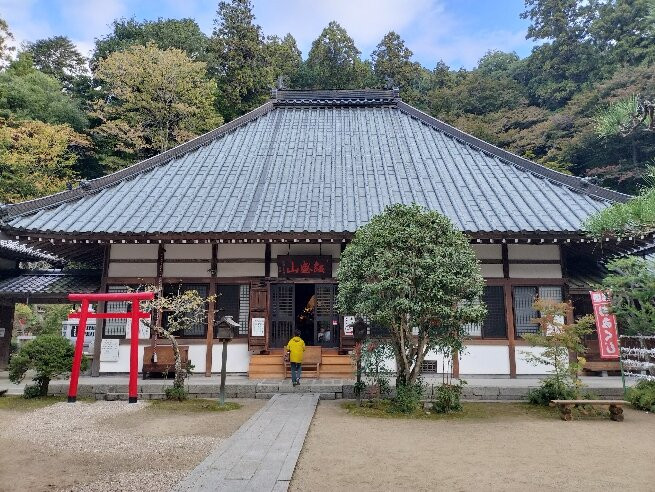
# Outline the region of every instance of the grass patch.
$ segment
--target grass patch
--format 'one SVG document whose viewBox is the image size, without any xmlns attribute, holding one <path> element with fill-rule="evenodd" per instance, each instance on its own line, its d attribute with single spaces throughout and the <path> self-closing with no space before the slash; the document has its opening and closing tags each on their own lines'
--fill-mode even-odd
<svg viewBox="0 0 655 492">
<path fill-rule="evenodd" d="M 28 411 L 34 410 L 58 403 L 67 401 L 67 396 L 51 396 L 25 399 L 22 395 L 10 395 L 6 396 L 0 397 L 0 410 L 21 411 L 27 412 Z M 78 397 L 78 401 L 89 402 L 95 402 L 95 399 L 86 399 Z"/>
<path fill-rule="evenodd" d="M 226 402 L 221 406 L 217 400 L 201 399 L 189 399 L 184 401 L 168 400 L 152 400 L 149 409 L 167 411 L 190 412 L 222 412 L 240 409 L 243 405 L 233 402 Z"/>
<path fill-rule="evenodd" d="M 349 414 L 358 416 L 378 418 L 395 419 L 452 420 L 474 420 L 499 419 L 523 417 L 538 419 L 559 419 L 559 412 L 556 408 L 544 406 L 537 406 L 526 403 L 514 403 L 462 402 L 462 411 L 442 414 L 420 410 L 410 414 L 395 413 L 391 411 L 391 403 L 387 400 L 364 401 L 361 407 L 355 402 L 345 402 L 341 405 Z M 608 418 L 609 412 L 597 409 L 583 409 L 573 408 L 573 419 Z"/>
</svg>

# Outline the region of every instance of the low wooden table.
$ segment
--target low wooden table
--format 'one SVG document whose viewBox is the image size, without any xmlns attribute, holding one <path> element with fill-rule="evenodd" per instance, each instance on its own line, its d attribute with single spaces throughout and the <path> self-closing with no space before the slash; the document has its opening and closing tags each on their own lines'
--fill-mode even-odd
<svg viewBox="0 0 655 492">
<path fill-rule="evenodd" d="M 609 406 L 610 419 L 614 421 L 623 421 L 624 419 L 622 406 L 630 403 L 623 400 L 551 400 L 550 406 L 557 406 L 560 412 L 560 416 L 563 420 L 568 421 L 572 420 L 572 408 L 578 405 Z"/>
</svg>

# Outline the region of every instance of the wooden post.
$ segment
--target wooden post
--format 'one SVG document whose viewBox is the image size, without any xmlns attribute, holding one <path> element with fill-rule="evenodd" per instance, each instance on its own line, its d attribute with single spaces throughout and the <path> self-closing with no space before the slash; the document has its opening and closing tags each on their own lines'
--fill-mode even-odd
<svg viewBox="0 0 655 492">
<path fill-rule="evenodd" d="M 91 374 L 92 377 L 99 377 L 100 369 L 100 361 L 102 340 L 104 328 L 106 321 L 103 319 L 96 319 L 96 325 L 94 337 L 94 347 Z M 103 261 L 103 267 L 99 293 L 105 293 L 107 290 L 107 280 L 109 267 L 110 253 L 110 245 L 108 244 L 104 246 Z M 98 301 L 97 313 L 106 313 L 106 301 Z"/>
<path fill-rule="evenodd" d="M 206 341 L 206 361 L 205 376 L 210 377 L 211 375 L 213 359 L 213 346 L 214 326 L 215 320 L 216 300 L 210 300 L 208 307 L 208 323 Z M 217 267 L 218 263 L 217 258 L 218 248 L 218 244 L 212 244 L 212 254 L 210 272 L 211 279 L 209 289 L 209 296 L 212 297 L 216 295 L 217 285 L 216 287 Z"/>
<path fill-rule="evenodd" d="M 268 278 L 270 275 L 271 252 L 271 245 L 270 243 L 266 243 L 265 248 L 265 266 L 264 277 Z"/>
<path fill-rule="evenodd" d="M 12 337 L 13 321 L 14 319 L 15 305 L 13 299 L 9 305 L 0 305 L 0 330 L 4 330 L 0 337 L 0 370 L 5 370 L 8 364 L 9 360 L 10 342 Z"/>
<path fill-rule="evenodd" d="M 513 305 L 512 286 L 510 278 L 510 274 L 508 252 L 508 245 L 503 242 L 502 249 L 503 276 L 505 280 L 503 284 L 505 304 L 505 315 L 507 327 L 508 348 L 509 366 L 510 378 L 516 378 L 516 360 L 515 337 L 515 331 Z"/>
<path fill-rule="evenodd" d="M 223 342 L 222 353 L 221 369 L 220 392 L 219 400 L 221 407 L 225 402 L 225 391 L 226 373 L 227 351 L 228 340 L 224 338 Z"/>
</svg>

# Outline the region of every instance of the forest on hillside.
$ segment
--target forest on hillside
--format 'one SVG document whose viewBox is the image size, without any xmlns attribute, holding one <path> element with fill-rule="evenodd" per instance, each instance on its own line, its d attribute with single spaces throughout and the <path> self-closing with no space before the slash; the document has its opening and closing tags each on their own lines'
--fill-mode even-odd
<svg viewBox="0 0 655 492">
<path fill-rule="evenodd" d="M 307 89 L 399 88 L 403 101 L 480 138 L 552 168 L 585 177 L 598 184 L 633 194 L 640 189 L 644 172 L 655 157 L 655 132 L 598 133 L 598 114 L 606 108 L 633 98 L 655 98 L 655 0 L 525 0 L 524 18 L 530 21 L 527 37 L 537 42 L 530 55 L 522 59 L 514 53 L 488 51 L 473 70 L 454 70 L 438 59 L 432 69 L 412 61 L 412 52 L 396 32 L 387 33 L 368 57 L 362 54 L 348 34 L 337 22 L 330 22 L 315 41 L 304 60 L 292 34 L 282 37 L 266 35 L 256 23 L 250 0 L 231 0 L 218 3 L 213 32 L 207 37 L 193 19 L 116 19 L 109 34 L 96 40 L 93 53 L 87 60 L 67 37 L 56 36 L 23 44 L 17 51 L 11 46 L 11 26 L 0 18 L 0 203 L 21 201 L 53 193 L 122 168 L 170 148 L 245 113 L 266 101 L 272 88 Z"/>
</svg>

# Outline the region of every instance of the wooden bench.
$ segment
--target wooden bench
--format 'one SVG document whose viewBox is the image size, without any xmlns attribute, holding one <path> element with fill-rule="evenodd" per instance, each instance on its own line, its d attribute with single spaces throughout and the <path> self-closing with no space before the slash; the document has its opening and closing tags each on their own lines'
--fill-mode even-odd
<svg viewBox="0 0 655 492">
<path fill-rule="evenodd" d="M 572 408 L 579 405 L 608 406 L 610 414 L 610 419 L 614 421 L 623 421 L 624 419 L 622 406 L 630 403 L 622 400 L 551 400 L 550 406 L 557 406 L 560 412 L 560 416 L 562 420 L 568 421 L 572 420 Z"/>
<path fill-rule="evenodd" d="M 601 372 L 605 373 L 608 371 L 619 371 L 620 369 L 618 361 L 586 361 L 583 368 L 585 371 L 594 372 Z"/>
<path fill-rule="evenodd" d="M 320 375 L 320 367 L 322 360 L 322 347 L 318 346 L 306 346 L 303 356 L 303 360 L 301 365 L 304 376 L 306 369 L 313 372 L 313 377 L 318 378 Z M 284 360 L 285 372 L 285 378 L 290 377 L 290 361 Z"/>
<path fill-rule="evenodd" d="M 171 345 L 159 345 L 155 347 L 148 346 L 144 347 L 144 352 L 142 374 L 144 380 L 149 375 L 153 373 L 159 373 L 167 375 L 175 372 L 175 359 L 173 349 Z M 189 346 L 179 346 L 181 361 L 183 368 L 189 362 L 188 355 Z M 157 353 L 157 362 L 153 362 L 153 354 Z"/>
</svg>

